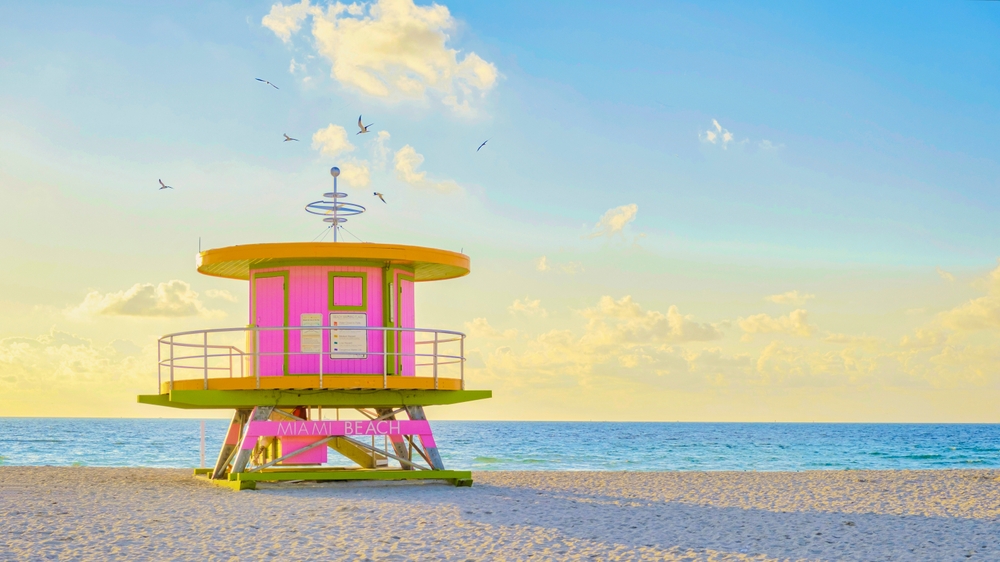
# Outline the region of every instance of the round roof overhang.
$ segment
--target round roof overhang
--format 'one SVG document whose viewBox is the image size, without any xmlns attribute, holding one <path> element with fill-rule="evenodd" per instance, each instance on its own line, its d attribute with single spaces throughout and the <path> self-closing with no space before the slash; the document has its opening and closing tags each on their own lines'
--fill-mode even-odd
<svg viewBox="0 0 1000 562">
<path fill-rule="evenodd" d="M 294 242 L 239 245 L 207 250 L 197 254 L 197 271 L 207 275 L 235 279 L 248 280 L 252 269 L 300 265 L 339 265 L 369 263 L 373 266 L 401 265 L 413 268 L 415 281 L 428 281 L 450 279 L 467 275 L 470 270 L 470 258 L 464 254 L 432 248 L 392 244 L 329 242 Z"/>
</svg>

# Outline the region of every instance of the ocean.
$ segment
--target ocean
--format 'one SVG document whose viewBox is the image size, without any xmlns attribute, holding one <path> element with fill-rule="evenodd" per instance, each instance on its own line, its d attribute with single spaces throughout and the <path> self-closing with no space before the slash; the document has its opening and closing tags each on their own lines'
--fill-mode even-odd
<svg viewBox="0 0 1000 562">
<path fill-rule="evenodd" d="M 1000 468 L 1000 424 L 864 424 L 569 422 L 472 422 L 440 421 L 431 423 L 446 467 L 455 469 L 494 470 L 695 471 L 773 471 L 891 469 Z M 200 421 L 184 419 L 0 418 L 0 465 L 24 465 L 192 468 L 200 464 Z M 213 463 L 228 422 L 224 420 L 206 419 L 206 463 Z"/>
</svg>

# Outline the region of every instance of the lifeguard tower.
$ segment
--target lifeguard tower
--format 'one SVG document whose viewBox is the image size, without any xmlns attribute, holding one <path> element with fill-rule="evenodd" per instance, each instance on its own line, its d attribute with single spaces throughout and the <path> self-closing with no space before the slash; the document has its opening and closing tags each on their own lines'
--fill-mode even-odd
<svg viewBox="0 0 1000 562">
<path fill-rule="evenodd" d="M 423 407 L 491 398 L 491 390 L 465 390 L 464 367 L 464 333 L 415 327 L 415 284 L 453 279 L 470 273 L 469 257 L 460 253 L 416 246 L 344 242 L 338 235 L 348 217 L 366 211 L 363 206 L 348 202 L 337 186 L 338 168 L 332 168 L 333 191 L 305 207 L 309 213 L 322 215 L 335 241 L 329 242 L 250 244 L 200 251 L 196 264 L 199 273 L 249 282 L 249 326 L 172 333 L 159 338 L 158 393 L 138 396 L 140 403 L 187 409 L 233 409 L 234 414 L 214 467 L 195 470 L 211 481 L 238 489 L 253 489 L 259 481 L 390 480 L 441 479 L 460 485 L 472 485 L 470 471 L 446 470 Z M 331 450 L 348 459 L 333 467 L 328 454 Z"/>
</svg>

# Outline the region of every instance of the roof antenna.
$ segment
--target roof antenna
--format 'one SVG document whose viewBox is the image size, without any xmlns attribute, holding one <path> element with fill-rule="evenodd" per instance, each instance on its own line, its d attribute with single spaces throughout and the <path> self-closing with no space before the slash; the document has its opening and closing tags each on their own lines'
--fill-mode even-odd
<svg viewBox="0 0 1000 562">
<path fill-rule="evenodd" d="M 198 240 L 198 247 L 199 255 L 201 252 L 201 237 L 199 237 Z"/>
<path fill-rule="evenodd" d="M 333 191 L 322 194 L 325 199 L 308 204 L 305 208 L 310 214 L 321 215 L 333 215 L 324 217 L 323 221 L 331 224 L 334 234 L 334 242 L 338 242 L 338 231 L 340 226 L 347 221 L 347 217 L 361 214 L 366 210 L 364 206 L 339 200 L 342 198 L 346 198 L 348 194 L 343 192 L 339 192 L 337 184 L 337 178 L 340 174 L 340 169 L 332 166 L 330 173 L 333 178 Z"/>
</svg>

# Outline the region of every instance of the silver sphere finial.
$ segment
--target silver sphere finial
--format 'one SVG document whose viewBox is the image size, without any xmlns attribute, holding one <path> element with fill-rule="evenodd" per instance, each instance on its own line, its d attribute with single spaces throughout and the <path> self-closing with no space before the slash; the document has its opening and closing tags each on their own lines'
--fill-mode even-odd
<svg viewBox="0 0 1000 562">
<path fill-rule="evenodd" d="M 330 171 L 331 176 L 336 177 L 340 176 L 340 169 L 337 167 L 332 167 Z"/>
</svg>

